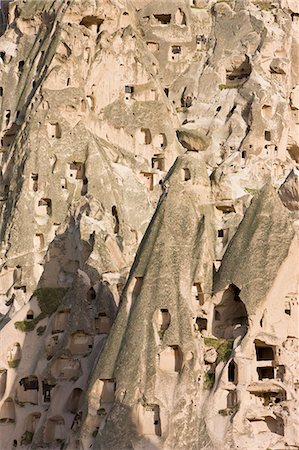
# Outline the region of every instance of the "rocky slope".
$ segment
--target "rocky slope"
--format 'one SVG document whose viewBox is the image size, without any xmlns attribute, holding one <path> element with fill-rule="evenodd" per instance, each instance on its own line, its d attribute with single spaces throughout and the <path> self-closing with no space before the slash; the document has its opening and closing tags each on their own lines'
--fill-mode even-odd
<svg viewBox="0 0 299 450">
<path fill-rule="evenodd" d="M 298 75 L 299 3 L 294 0 L 154 0 L 17 0 L 1 2 L 0 73 L 1 130 L 0 175 L 0 272 L 0 449 L 23 448 L 84 449 L 188 449 L 298 450 L 298 260 L 299 84 Z"/>
</svg>

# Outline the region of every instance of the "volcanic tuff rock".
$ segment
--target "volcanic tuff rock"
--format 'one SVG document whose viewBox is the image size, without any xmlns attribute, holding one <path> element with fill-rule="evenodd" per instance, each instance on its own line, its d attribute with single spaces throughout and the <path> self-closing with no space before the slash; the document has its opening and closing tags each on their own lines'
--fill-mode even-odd
<svg viewBox="0 0 299 450">
<path fill-rule="evenodd" d="M 298 28 L 299 6 L 296 0 L 14 0 L 1 0 L 0 73 L 1 134 L 0 161 L 0 450 L 15 448 L 91 449 L 264 450 L 298 449 L 298 209 L 299 133 Z"/>
</svg>

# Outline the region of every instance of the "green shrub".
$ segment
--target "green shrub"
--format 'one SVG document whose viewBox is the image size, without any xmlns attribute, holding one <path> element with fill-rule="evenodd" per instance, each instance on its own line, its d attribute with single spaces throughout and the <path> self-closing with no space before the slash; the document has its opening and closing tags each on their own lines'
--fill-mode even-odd
<svg viewBox="0 0 299 450">
<path fill-rule="evenodd" d="M 41 312 L 37 317 L 30 321 L 19 321 L 14 324 L 15 328 L 23 332 L 29 332 L 34 330 L 39 321 L 52 314 L 55 312 L 61 303 L 67 291 L 67 288 L 38 288 L 32 295 L 36 295 Z M 39 330 L 38 335 L 42 335 L 46 328 L 45 326 L 42 332 L 41 331 L 42 326 L 37 329 Z"/>
<path fill-rule="evenodd" d="M 58 307 L 61 303 L 68 289 L 66 288 L 38 288 L 34 293 L 37 297 L 39 305 L 41 312 L 45 317 L 52 314 L 56 311 Z"/>
<path fill-rule="evenodd" d="M 215 374 L 213 371 L 212 373 L 208 372 L 206 374 L 205 372 L 204 387 L 205 389 L 209 389 L 209 390 L 213 387 L 215 380 Z"/>
<path fill-rule="evenodd" d="M 8 361 L 8 364 L 9 368 L 14 368 L 18 367 L 19 363 L 20 363 L 20 359 L 18 360 Z"/>
<path fill-rule="evenodd" d="M 213 346 L 216 350 L 218 355 L 218 359 L 221 361 L 227 361 L 230 356 L 232 351 L 233 341 L 233 340 L 220 339 L 212 338 L 204 338 L 204 341 L 205 345 Z"/>
<path fill-rule="evenodd" d="M 14 323 L 15 328 L 20 331 L 24 332 L 31 331 L 35 328 L 35 324 L 34 320 L 29 321 L 23 320 L 25 321 L 19 321 Z"/>
<path fill-rule="evenodd" d="M 162 341 L 166 330 L 159 330 L 158 333 L 160 340 Z"/>
<path fill-rule="evenodd" d="M 256 195 L 254 194 L 259 190 L 250 188 L 245 188 L 245 191 L 252 195 Z"/>
</svg>

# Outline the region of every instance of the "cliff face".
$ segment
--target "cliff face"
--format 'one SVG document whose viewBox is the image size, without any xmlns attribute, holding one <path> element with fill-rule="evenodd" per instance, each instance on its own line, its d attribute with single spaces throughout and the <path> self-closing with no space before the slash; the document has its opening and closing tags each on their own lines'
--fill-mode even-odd
<svg viewBox="0 0 299 450">
<path fill-rule="evenodd" d="M 0 263 L 0 450 L 19 448 L 118 449 L 290 449 L 299 448 L 296 408 L 298 344 L 298 260 L 297 256 L 299 132 L 298 27 L 299 8 L 296 1 L 134 0 L 19 0 L 1 2 L 0 73 L 1 131 L 0 175 L 1 258 Z"/>
</svg>

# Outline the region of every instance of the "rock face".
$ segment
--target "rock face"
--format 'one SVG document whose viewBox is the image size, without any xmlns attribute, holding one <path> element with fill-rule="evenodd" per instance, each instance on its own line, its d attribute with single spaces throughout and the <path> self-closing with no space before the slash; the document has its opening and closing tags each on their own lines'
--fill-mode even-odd
<svg viewBox="0 0 299 450">
<path fill-rule="evenodd" d="M 296 1 L 134 0 L 7 0 L 1 2 L 0 29 L 0 92 L 1 116 L 0 191 L 0 449 L 33 448 L 114 450 L 137 449 L 199 449 L 290 450 L 299 449 L 298 430 L 298 173 L 299 151 L 298 6 Z"/>
</svg>

